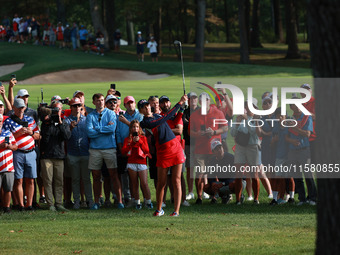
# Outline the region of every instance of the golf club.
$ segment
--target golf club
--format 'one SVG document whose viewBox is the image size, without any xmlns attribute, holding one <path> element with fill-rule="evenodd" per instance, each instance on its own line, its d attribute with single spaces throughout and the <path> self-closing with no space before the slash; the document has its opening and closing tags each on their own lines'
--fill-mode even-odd
<svg viewBox="0 0 340 255">
<path fill-rule="evenodd" d="M 179 45 L 180 53 L 181 63 L 182 67 L 182 71 L 183 85 L 184 94 L 186 94 L 185 83 L 184 69 L 183 58 L 182 49 L 182 45 L 180 41 L 176 40 L 174 41 L 174 45 Z M 189 107 L 188 106 L 187 100 L 185 103 L 185 108 Z"/>
</svg>

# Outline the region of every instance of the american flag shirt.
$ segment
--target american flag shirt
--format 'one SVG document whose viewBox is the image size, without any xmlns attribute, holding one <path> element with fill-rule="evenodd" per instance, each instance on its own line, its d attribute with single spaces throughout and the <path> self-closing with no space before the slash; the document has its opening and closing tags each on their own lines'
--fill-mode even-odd
<svg viewBox="0 0 340 255">
<path fill-rule="evenodd" d="M 28 134 L 24 134 L 16 138 L 16 141 L 18 146 L 18 150 L 26 151 L 34 149 L 35 145 L 35 142 L 32 136 Z M 14 134 L 18 132 L 23 126 L 15 122 L 10 118 L 9 118 L 4 121 L 3 128 L 7 130 L 8 130 Z M 33 133 L 39 133 L 39 128 L 33 118 L 29 116 L 25 115 L 24 116 L 22 120 L 23 121 L 28 122 L 28 127 L 30 127 L 33 131 Z"/>
<path fill-rule="evenodd" d="M 13 159 L 13 155 L 12 150 L 8 149 L 0 149 L 0 173 L 7 172 L 14 172 Z M 9 144 L 16 145 L 16 141 L 14 137 L 10 131 L 8 130 L 3 129 L 1 132 L 0 137 L 0 143 L 1 145 L 4 141 L 5 142 L 6 137 L 9 137 Z"/>
</svg>

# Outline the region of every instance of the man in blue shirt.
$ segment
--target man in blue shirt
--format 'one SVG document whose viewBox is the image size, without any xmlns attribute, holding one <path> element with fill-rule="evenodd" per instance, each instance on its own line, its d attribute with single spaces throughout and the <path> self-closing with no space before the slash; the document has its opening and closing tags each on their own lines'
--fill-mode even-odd
<svg viewBox="0 0 340 255">
<path fill-rule="evenodd" d="M 309 138 L 313 130 L 313 122 L 311 116 L 305 116 L 301 111 L 296 105 L 289 105 L 292 111 L 295 119 L 298 124 L 294 127 L 289 129 L 289 134 L 286 135 L 286 141 L 290 143 L 289 147 L 288 158 L 288 164 L 296 165 L 299 166 L 311 163 L 310 149 Z M 316 186 L 314 181 L 313 174 L 309 172 L 305 172 L 304 175 L 307 186 L 309 199 L 308 203 L 312 205 L 316 205 Z M 304 186 L 302 173 L 299 171 L 297 171 L 298 176 L 294 179 L 296 187 L 296 191 L 299 195 L 299 201 L 298 205 L 302 205 L 307 203 Z M 300 170 L 299 168 L 296 169 Z"/>
<path fill-rule="evenodd" d="M 103 94 L 98 93 L 93 95 L 93 104 L 96 106 L 96 110 L 89 114 L 86 119 L 87 133 L 90 139 L 89 160 L 89 169 L 92 170 L 95 202 L 93 209 L 99 209 L 99 199 L 101 188 L 101 169 L 104 159 L 110 175 L 118 202 L 118 208 L 123 208 L 121 193 L 121 185 L 118 177 L 116 153 L 116 141 L 115 136 L 116 124 L 116 114 L 112 111 L 106 108 Z"/>
<path fill-rule="evenodd" d="M 125 202 L 129 202 L 131 197 L 130 193 L 129 184 L 129 178 L 126 166 L 127 164 L 127 157 L 120 154 L 122 148 L 124 143 L 124 139 L 129 136 L 129 126 L 131 121 L 135 119 L 142 121 L 143 117 L 136 108 L 135 100 L 132 96 L 128 96 L 124 98 L 124 105 L 126 109 L 125 113 L 119 115 L 119 120 L 117 123 L 117 129 L 116 134 L 117 138 L 117 142 L 119 150 L 117 155 L 118 161 L 118 170 L 121 175 L 124 197 Z M 134 198 L 132 198 L 131 205 L 134 205 Z"/>
<path fill-rule="evenodd" d="M 90 172 L 88 167 L 89 155 L 89 143 L 87 134 L 86 123 L 86 117 L 81 114 L 81 102 L 79 98 L 75 97 L 70 102 L 71 111 L 71 115 L 64 120 L 70 127 L 71 133 L 71 137 L 67 141 L 67 155 L 66 162 L 68 167 L 71 171 L 72 181 L 72 187 L 74 200 L 74 204 L 73 209 L 80 209 L 80 177 L 83 181 L 86 199 L 90 209 L 93 205 L 92 188 L 90 176 Z"/>
<path fill-rule="evenodd" d="M 86 54 L 88 51 L 88 47 L 87 40 L 88 32 L 83 24 L 82 26 L 81 24 L 81 28 L 78 32 L 79 36 L 79 40 L 82 47 Z"/>
</svg>

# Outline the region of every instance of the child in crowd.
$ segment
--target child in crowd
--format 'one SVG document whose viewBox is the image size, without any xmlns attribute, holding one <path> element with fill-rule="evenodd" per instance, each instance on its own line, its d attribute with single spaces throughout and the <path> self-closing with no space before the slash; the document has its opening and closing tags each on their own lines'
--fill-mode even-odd
<svg viewBox="0 0 340 255">
<path fill-rule="evenodd" d="M 138 178 L 139 178 L 141 184 L 141 188 L 144 196 L 144 200 L 146 205 L 149 209 L 153 208 L 150 191 L 147 180 L 147 170 L 146 157 L 149 156 L 150 157 L 148 144 L 138 120 L 132 120 L 129 127 L 129 136 L 124 140 L 124 144 L 122 150 L 122 154 L 128 156 L 128 162 L 127 166 L 129 175 L 130 176 L 131 186 L 130 186 L 133 199 L 131 200 L 135 200 L 136 205 L 136 209 L 141 209 L 142 205 L 140 204 Z"/>
</svg>

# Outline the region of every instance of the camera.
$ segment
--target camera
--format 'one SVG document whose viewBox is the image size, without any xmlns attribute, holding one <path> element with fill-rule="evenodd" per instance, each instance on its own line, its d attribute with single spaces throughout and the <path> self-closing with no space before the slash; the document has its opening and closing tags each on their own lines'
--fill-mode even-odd
<svg viewBox="0 0 340 255">
<path fill-rule="evenodd" d="M 58 112 L 59 114 L 59 108 L 57 107 L 53 107 L 47 106 L 47 103 L 41 103 L 38 109 L 38 115 L 41 121 L 48 121 L 50 120 L 55 123 L 59 122 L 59 117 Z M 50 117 L 46 120 L 46 116 Z"/>
<path fill-rule="evenodd" d="M 59 102 L 63 104 L 69 104 L 69 99 L 60 99 Z"/>
<path fill-rule="evenodd" d="M 119 116 L 121 116 L 125 114 L 123 112 L 119 112 Z"/>
</svg>

